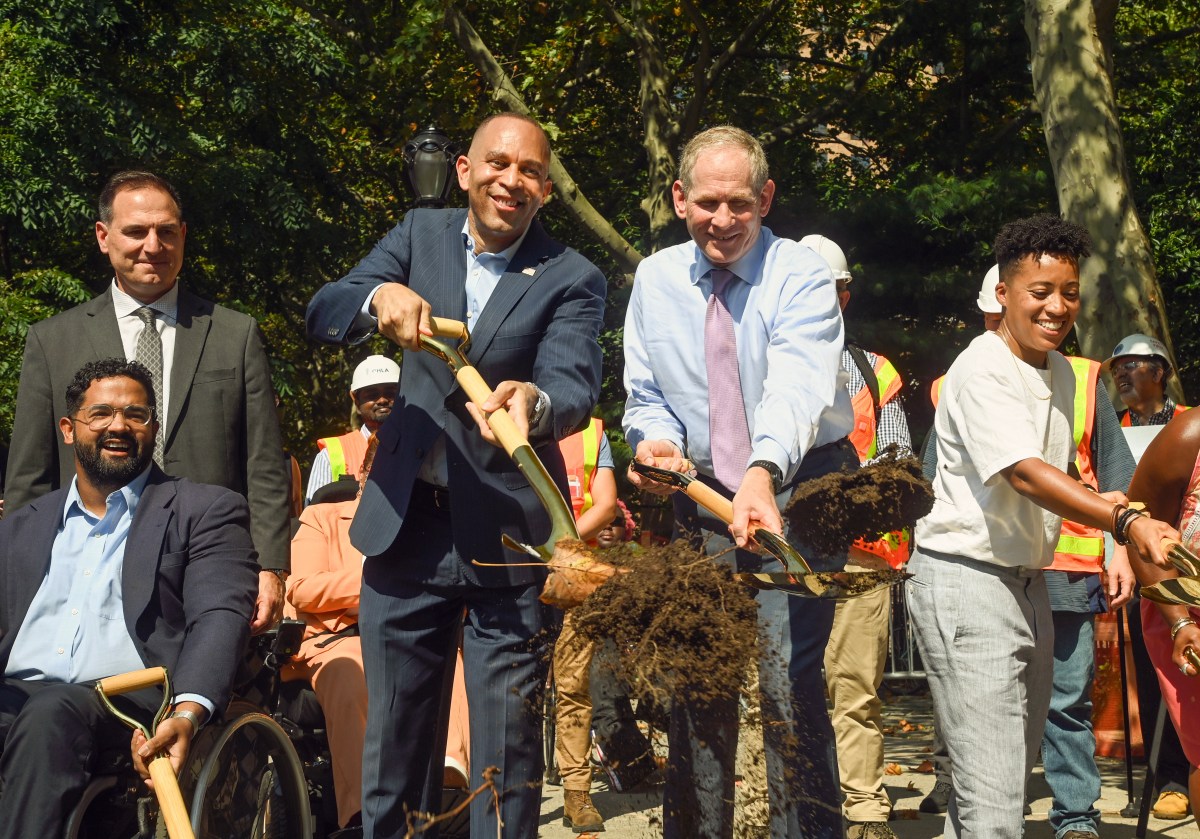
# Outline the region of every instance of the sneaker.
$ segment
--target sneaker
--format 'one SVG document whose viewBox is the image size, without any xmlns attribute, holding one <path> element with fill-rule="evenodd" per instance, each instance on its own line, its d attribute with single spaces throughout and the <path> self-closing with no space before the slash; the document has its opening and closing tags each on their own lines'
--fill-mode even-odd
<svg viewBox="0 0 1200 839">
<path fill-rule="evenodd" d="M 1186 818 L 1190 812 L 1190 805 L 1187 795 L 1174 790 L 1162 790 L 1151 812 L 1154 817 L 1166 820 L 1180 820 Z"/>
<path fill-rule="evenodd" d="M 1059 839 L 1098 839 L 1098 834 L 1093 831 L 1078 830 L 1072 829 L 1063 834 Z"/>
<path fill-rule="evenodd" d="M 943 814 L 947 812 L 949 802 L 953 792 L 953 787 L 949 782 L 939 781 L 919 805 L 919 810 L 926 813 Z"/>
<path fill-rule="evenodd" d="M 846 839 L 899 839 L 886 821 L 878 822 L 848 822 Z"/>
<path fill-rule="evenodd" d="M 564 789 L 564 811 L 563 826 L 571 828 L 576 833 L 595 833 L 604 831 L 603 819 L 593 804 L 588 790 L 576 790 Z"/>
</svg>

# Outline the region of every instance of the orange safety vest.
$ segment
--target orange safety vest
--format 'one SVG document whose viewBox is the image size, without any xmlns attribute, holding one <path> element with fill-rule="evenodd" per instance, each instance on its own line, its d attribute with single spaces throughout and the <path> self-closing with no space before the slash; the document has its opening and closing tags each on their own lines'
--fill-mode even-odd
<svg viewBox="0 0 1200 839">
<path fill-rule="evenodd" d="M 1120 423 L 1122 427 L 1132 427 L 1129 410 L 1126 410 L 1121 414 Z M 1185 411 L 1189 410 L 1189 406 L 1176 405 L 1172 417 L 1177 416 Z"/>
<path fill-rule="evenodd" d="M 604 432 L 603 420 L 593 417 L 587 428 L 558 442 L 565 462 L 571 504 L 576 519 L 593 505 L 591 490 L 596 471 L 601 442 Z"/>
<path fill-rule="evenodd" d="M 1097 481 L 1091 458 L 1091 441 L 1095 419 L 1095 393 L 1100 364 L 1089 359 L 1076 357 L 1066 357 L 1075 375 L 1076 386 L 1072 427 L 1076 453 L 1075 463 L 1082 479 L 1093 487 Z M 1094 573 L 1103 570 L 1104 554 L 1103 531 L 1064 519 L 1053 562 L 1049 567 L 1053 570 Z M 930 391 L 931 401 L 936 409 L 945 375 L 934 381 Z"/>
<path fill-rule="evenodd" d="M 355 430 L 339 436 L 319 439 L 317 443 L 319 449 L 324 449 L 328 451 L 332 477 L 332 481 L 337 481 L 343 475 L 349 474 L 361 481 L 360 471 L 367 451 L 367 439 L 363 437 L 360 430 Z"/>
<path fill-rule="evenodd" d="M 854 445 L 862 464 L 874 457 L 878 449 L 877 440 L 877 422 L 875 406 L 870 390 L 864 382 L 863 386 L 851 399 L 855 419 L 853 431 L 848 437 Z M 883 558 L 891 568 L 900 568 L 908 561 L 911 538 L 910 528 L 887 533 L 877 540 L 867 541 L 861 538 L 855 541 L 854 547 Z M 903 381 L 891 362 L 877 354 L 872 368 L 877 376 L 879 395 L 879 407 L 883 406 L 895 398 L 902 388 Z"/>
<path fill-rule="evenodd" d="M 1097 482 L 1091 452 L 1091 441 L 1094 428 L 1096 407 L 1095 396 L 1100 364 L 1089 359 L 1076 357 L 1067 357 L 1075 375 L 1075 394 L 1073 424 L 1073 438 L 1076 448 L 1076 466 L 1083 481 L 1095 488 Z M 1073 572 L 1102 572 L 1104 565 L 1104 539 L 1102 530 L 1064 519 L 1051 570 Z"/>
</svg>

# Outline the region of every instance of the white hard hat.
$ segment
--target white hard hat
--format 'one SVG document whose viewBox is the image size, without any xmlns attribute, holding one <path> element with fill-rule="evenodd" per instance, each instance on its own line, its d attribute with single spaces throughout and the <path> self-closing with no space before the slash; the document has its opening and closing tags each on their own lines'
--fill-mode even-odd
<svg viewBox="0 0 1200 839">
<path fill-rule="evenodd" d="M 380 355 L 372 355 L 363 360 L 355 369 L 349 391 L 353 393 L 364 387 L 381 384 L 395 384 L 399 382 L 400 374 L 400 367 L 393 359 Z"/>
<path fill-rule="evenodd" d="M 1165 345 L 1157 339 L 1141 333 L 1135 333 L 1125 337 L 1116 345 L 1111 356 L 1103 362 L 1102 366 L 1106 368 L 1117 358 L 1125 356 L 1155 356 L 1161 358 L 1164 364 L 1169 365 L 1169 356 Z"/>
<path fill-rule="evenodd" d="M 1000 280 L 999 275 L 999 265 L 993 265 L 986 274 L 977 298 L 977 306 L 981 312 L 988 314 L 1000 314 L 1003 310 L 996 297 L 995 290 Z"/>
<path fill-rule="evenodd" d="M 847 260 L 841 248 L 830 239 L 821 235 L 811 234 L 800 240 L 800 244 L 810 248 L 823 258 L 831 268 L 834 279 L 849 282 L 853 279 L 849 270 Z"/>
</svg>

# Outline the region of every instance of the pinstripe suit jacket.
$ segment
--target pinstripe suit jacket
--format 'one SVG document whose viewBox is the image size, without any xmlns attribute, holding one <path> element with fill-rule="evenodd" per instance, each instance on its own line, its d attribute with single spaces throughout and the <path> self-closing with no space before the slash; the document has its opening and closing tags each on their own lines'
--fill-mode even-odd
<svg viewBox="0 0 1200 839">
<path fill-rule="evenodd" d="M 550 522 L 531 488 L 504 451 L 485 442 L 465 407 L 466 398 L 445 363 L 424 352 L 405 354 L 397 406 L 377 433 L 380 445 L 351 530 L 352 543 L 367 556 L 380 555 L 392 545 L 405 519 L 412 488 L 422 461 L 441 433 L 445 436 L 454 543 L 467 579 L 485 585 L 519 585 L 541 580 L 539 569 L 519 567 L 494 569 L 472 567 L 468 561 L 503 562 L 502 531 L 533 545 L 547 540 Z M 602 324 L 606 283 L 602 272 L 577 252 L 551 240 L 536 219 L 473 328 L 469 359 L 490 386 L 506 380 L 531 381 L 548 394 L 551 402 L 550 435 L 530 441 L 565 494 L 565 470 L 556 442 L 586 423 L 597 400 L 601 381 L 601 353 L 597 340 Z M 466 309 L 466 260 L 462 234 L 466 210 L 413 210 L 345 277 L 322 288 L 309 305 L 306 324 L 311 338 L 328 343 L 356 343 L 368 336 L 353 333 L 354 320 L 372 289 L 385 282 L 402 282 L 431 304 L 433 315 L 462 319 Z"/>
</svg>

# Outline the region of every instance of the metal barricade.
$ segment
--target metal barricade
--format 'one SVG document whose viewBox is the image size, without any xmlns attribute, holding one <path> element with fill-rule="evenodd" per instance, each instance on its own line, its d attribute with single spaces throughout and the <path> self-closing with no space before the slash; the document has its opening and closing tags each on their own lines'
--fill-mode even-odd
<svg viewBox="0 0 1200 839">
<path fill-rule="evenodd" d="M 891 587 L 891 613 L 888 646 L 888 655 L 885 665 L 884 680 L 897 680 L 924 679 L 926 676 L 918 649 L 905 598 L 904 583 Z"/>
</svg>

